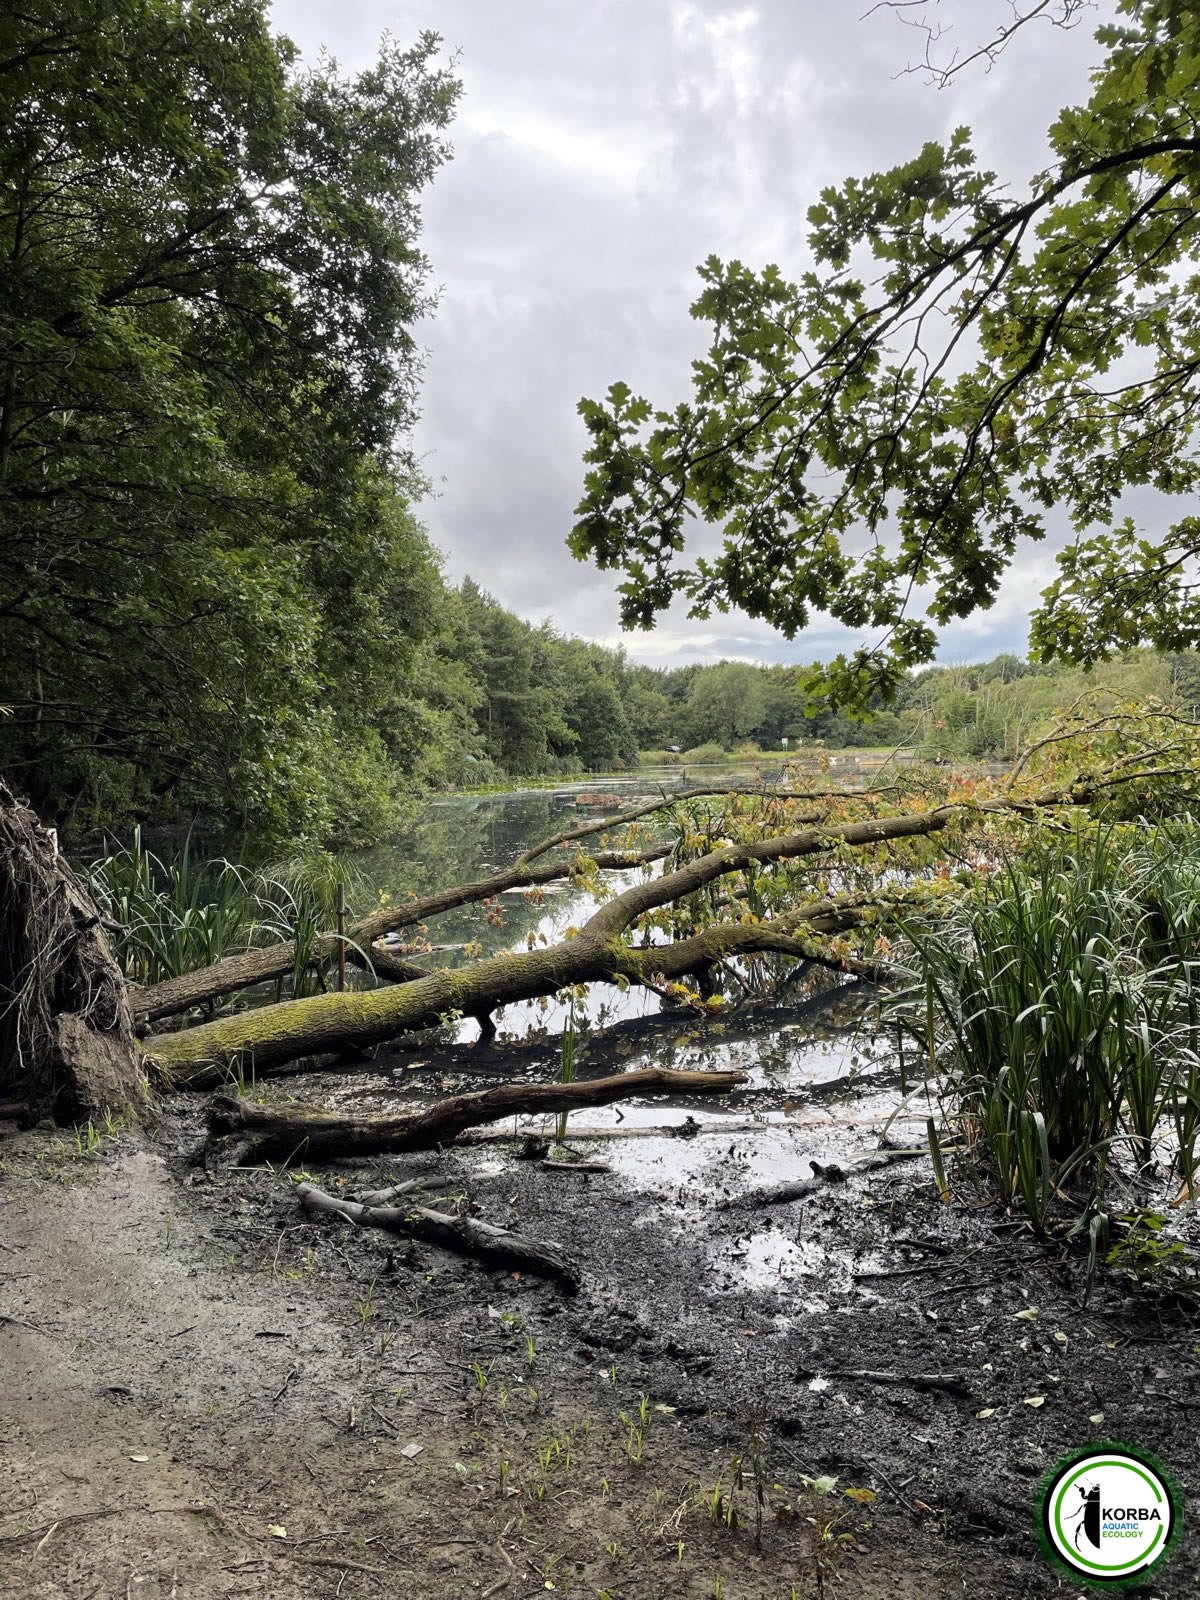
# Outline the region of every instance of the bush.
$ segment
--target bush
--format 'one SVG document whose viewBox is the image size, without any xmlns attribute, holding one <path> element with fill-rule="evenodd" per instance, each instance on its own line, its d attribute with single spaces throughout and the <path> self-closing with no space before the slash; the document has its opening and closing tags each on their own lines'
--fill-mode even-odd
<svg viewBox="0 0 1200 1600">
<path fill-rule="evenodd" d="M 719 744 L 710 741 L 704 743 L 685 752 L 682 758 L 684 762 L 692 764 L 725 763 L 729 762 L 732 757 Z"/>
</svg>

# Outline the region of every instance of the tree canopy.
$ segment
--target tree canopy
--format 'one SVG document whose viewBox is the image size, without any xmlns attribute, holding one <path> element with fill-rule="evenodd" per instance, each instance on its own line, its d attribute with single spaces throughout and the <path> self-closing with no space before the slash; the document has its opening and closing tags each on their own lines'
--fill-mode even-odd
<svg viewBox="0 0 1200 1600">
<path fill-rule="evenodd" d="M 626 574 L 620 590 L 624 624 L 646 627 L 679 595 L 698 617 L 733 606 L 794 636 L 820 611 L 869 638 L 813 678 L 831 704 L 863 705 L 876 690 L 893 695 L 906 668 L 933 658 L 940 626 L 990 605 L 1022 544 L 1044 537 L 1052 508 L 1062 507 L 1075 532 L 1031 621 L 1034 654 L 1086 664 L 1141 641 L 1176 652 L 1200 640 L 1200 520 L 1190 510 L 1198 479 L 1195 412 L 1200 401 L 1200 279 L 1195 272 L 1200 160 L 1200 14 L 1182 0 L 1119 0 L 1119 20 L 1098 30 L 1099 63 L 1086 104 L 1064 108 L 1049 131 L 1050 163 L 1018 192 L 978 163 L 966 128 L 890 170 L 827 189 L 809 213 L 812 264 L 793 281 L 779 268 L 708 258 L 692 315 L 711 329 L 708 352 L 694 363 L 689 397 L 660 407 L 620 382 L 579 406 L 591 436 L 586 488 L 570 543 L 576 555 Z M 1143 485 L 1183 503 L 1164 526 L 1142 531 L 1122 515 L 1121 495 Z M 721 528 L 719 552 L 688 559 L 698 522 Z"/>
<path fill-rule="evenodd" d="M 429 33 L 408 50 L 385 38 L 375 65 L 349 79 L 330 61 L 299 72 L 289 42 L 270 33 L 262 0 L 31 0 L 0 15 L 0 568 L 0 763 L 55 817 L 90 797 L 101 811 L 168 796 L 219 807 L 251 832 L 276 838 L 329 828 L 335 802 L 351 811 L 389 786 L 386 716 L 437 629 L 438 562 L 408 508 L 412 479 L 402 451 L 421 371 L 411 329 L 430 306 L 416 200 L 449 153 L 443 137 L 459 91 Z"/>
</svg>

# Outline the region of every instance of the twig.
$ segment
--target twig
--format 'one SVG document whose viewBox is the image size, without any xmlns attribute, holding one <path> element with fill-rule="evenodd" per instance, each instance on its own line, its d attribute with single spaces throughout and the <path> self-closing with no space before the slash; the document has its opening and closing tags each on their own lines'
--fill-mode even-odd
<svg viewBox="0 0 1200 1600">
<path fill-rule="evenodd" d="M 308 1567 L 353 1571 L 375 1575 L 388 1575 L 388 1569 L 378 1567 L 335 1556 L 325 1557 L 318 1556 L 308 1557 L 294 1556 L 282 1549 L 274 1549 L 273 1554 L 295 1564 Z"/>
<path fill-rule="evenodd" d="M 273 1402 L 278 1402 L 282 1397 L 286 1391 L 292 1379 L 296 1374 L 297 1369 L 290 1369 L 279 1388 L 272 1397 Z"/>
<path fill-rule="evenodd" d="M 923 1390 L 943 1390 L 967 1394 L 971 1392 L 962 1374 L 915 1374 L 864 1369 L 838 1369 L 828 1368 L 821 1371 L 799 1367 L 794 1375 L 800 1380 L 821 1377 L 833 1378 L 846 1381 L 858 1381 L 888 1385 L 905 1386 Z"/>
</svg>

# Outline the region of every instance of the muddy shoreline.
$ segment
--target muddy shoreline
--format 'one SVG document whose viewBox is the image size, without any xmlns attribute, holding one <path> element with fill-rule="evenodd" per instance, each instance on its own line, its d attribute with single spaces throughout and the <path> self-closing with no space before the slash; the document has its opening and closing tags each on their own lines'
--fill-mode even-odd
<svg viewBox="0 0 1200 1600">
<path fill-rule="evenodd" d="M 810 1102 L 771 1123 L 756 1089 L 691 1139 L 657 1127 L 695 1114 L 678 1107 L 624 1106 L 625 1117 L 654 1125 L 644 1138 L 595 1141 L 601 1159 L 624 1152 L 613 1173 L 562 1173 L 517 1158 L 518 1140 L 502 1137 L 445 1152 L 330 1167 L 312 1176 L 343 1193 L 435 1170 L 462 1181 L 479 1216 L 561 1244 L 584 1271 L 580 1294 L 300 1211 L 287 1175 L 196 1166 L 201 1101 L 174 1101 L 151 1138 L 122 1132 L 90 1153 L 48 1130 L 0 1138 L 0 1357 L 6 1377 L 0 1419 L 0 1596 L 408 1596 L 811 1597 L 1067 1596 L 1080 1591 L 1046 1565 L 1032 1527 L 1036 1484 L 1063 1451 L 1095 1439 L 1129 1439 L 1163 1458 L 1190 1504 L 1200 1483 L 1200 1318 L 1193 1307 L 1138 1294 L 1109 1274 L 1081 1310 L 1086 1260 L 1075 1250 L 1041 1247 L 960 1174 L 949 1206 L 937 1199 L 926 1161 L 904 1161 L 765 1210 L 740 1203 L 766 1177 L 850 1147 L 832 1112 Z M 1194 1516 L 1171 1563 L 1138 1594 L 1189 1600 L 1200 1594 L 1200 1542 Z M 881 1119 L 868 1072 L 855 1147 Z M 439 1065 L 441 1074 L 470 1074 L 484 1058 Z M 343 1093 L 367 1095 L 370 1085 L 342 1072 Z M 756 1487 L 765 1513 L 756 1549 Z"/>
</svg>

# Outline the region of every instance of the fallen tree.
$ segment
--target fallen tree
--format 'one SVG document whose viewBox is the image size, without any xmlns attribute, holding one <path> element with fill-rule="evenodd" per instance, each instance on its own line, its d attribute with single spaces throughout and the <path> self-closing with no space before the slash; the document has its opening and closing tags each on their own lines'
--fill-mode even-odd
<svg viewBox="0 0 1200 1600">
<path fill-rule="evenodd" d="M 359 952 L 370 952 L 370 960 L 379 974 L 405 982 L 413 974 L 398 971 L 395 957 L 375 943 L 388 934 L 414 927 L 448 911 L 492 899 L 514 889 L 533 889 L 586 873 L 637 869 L 660 861 L 670 853 L 670 845 L 652 845 L 642 849 L 607 850 L 586 858 L 577 852 L 534 866 L 543 856 L 586 838 L 623 828 L 643 818 L 697 798 L 717 796 L 751 796 L 766 802 L 801 800 L 815 802 L 836 796 L 843 799 L 853 791 L 811 791 L 697 787 L 678 791 L 548 837 L 520 854 L 509 867 L 469 883 L 456 885 L 379 909 L 349 924 L 344 938 Z M 175 1015 L 234 992 L 291 973 L 297 953 L 293 941 L 280 941 L 234 954 L 214 964 L 132 992 L 132 1007 L 139 1021 L 151 1022 Z M 331 957 L 337 952 L 337 935 L 327 934 L 318 943 L 313 957 Z M 878 798 L 882 791 L 862 791 L 866 798 Z M 794 820 L 817 821 L 818 814 Z"/>
<path fill-rule="evenodd" d="M 207 1116 L 210 1146 L 220 1157 L 244 1164 L 269 1160 L 305 1161 L 433 1149 L 451 1142 L 467 1129 L 521 1115 L 551 1114 L 607 1104 L 636 1095 L 651 1093 L 727 1093 L 746 1081 L 745 1073 L 647 1068 L 596 1079 L 540 1084 L 520 1081 L 444 1099 L 422 1109 L 392 1116 L 370 1117 L 315 1112 L 303 1107 L 255 1104 L 243 1098 L 220 1095 L 210 1101 Z"/>
<path fill-rule="evenodd" d="M 145 1085 L 134 1042 L 132 1020 L 123 977 L 110 951 L 101 915 L 91 897 L 59 853 L 56 839 L 0 780 L 0 1096 L 34 1116 L 46 1110 L 66 1120 L 98 1115 L 108 1106 L 122 1108 L 141 1104 Z"/>
<path fill-rule="evenodd" d="M 299 1060 L 352 1048 L 363 1049 L 459 1014 L 474 1015 L 593 981 L 620 981 L 653 985 L 678 980 L 734 956 L 773 952 L 808 960 L 821 953 L 802 930 L 833 931 L 845 925 L 835 902 L 826 899 L 770 921 L 717 924 L 672 944 L 636 949 L 622 937 L 635 918 L 750 862 L 792 858 L 828 848 L 831 839 L 817 832 L 768 840 L 755 847 L 734 846 L 626 891 L 603 906 L 574 938 L 546 949 L 504 953 L 464 967 L 438 970 L 421 979 L 388 989 L 325 994 L 250 1010 L 181 1031 L 153 1035 L 141 1041 L 145 1056 L 160 1081 L 174 1087 L 220 1083 L 239 1063 L 265 1074 Z M 859 823 L 835 832 L 847 842 L 869 842 L 935 832 L 950 821 L 950 813 Z"/>
<path fill-rule="evenodd" d="M 598 982 L 638 986 L 701 1010 L 785 981 L 784 966 L 821 963 L 841 972 L 885 981 L 892 975 L 884 923 L 935 909 L 956 865 L 971 867 L 971 850 L 994 850 L 1003 831 L 1040 817 L 1062 827 L 1073 810 L 1119 796 L 1126 813 L 1191 803 L 1200 759 L 1197 725 L 1161 709 L 1134 713 L 1107 709 L 1099 718 L 1076 712 L 1059 732 L 1038 742 L 1036 763 L 1018 772 L 1027 788 L 936 774 L 925 779 L 926 807 L 899 814 L 878 814 L 881 791 L 830 791 L 818 816 L 813 791 L 725 790 L 720 806 L 691 807 L 687 791 L 553 835 L 498 874 L 378 911 L 351 928 L 358 942 L 467 904 L 490 900 L 505 887 L 569 877 L 597 901 L 586 922 L 549 947 L 507 951 L 450 968 L 426 967 L 392 951 L 379 961 L 387 984 L 239 1009 L 176 1031 L 143 1032 L 139 1061 L 159 1088 L 218 1086 L 233 1073 L 274 1074 L 311 1059 L 336 1058 L 465 1015 L 487 1020 L 502 1007 Z M 82 1007 L 41 975 L 58 1039 L 70 1039 L 84 1018 L 109 1021 L 112 1071 L 106 1085 L 77 1097 L 81 1106 L 128 1101 L 138 1064 L 128 1042 L 128 1007 L 118 975 L 104 980 L 103 928 L 77 896 L 70 916 L 75 949 L 93 952 Z M 184 985 L 192 998 L 255 980 L 293 956 L 288 944 L 243 953 L 144 993 L 137 1003 L 153 1011 L 181 1004 Z M 577 838 L 673 805 L 669 840 L 546 861 L 544 856 L 570 850 Z M 65 1049 L 24 1058 L 44 1097 L 51 1092 Z M 57 881 L 52 842 L 46 835 L 36 874 L 44 900 Z M 602 873 L 636 870 L 641 878 L 607 899 Z M 42 947 L 26 939 L 24 959 L 40 969 Z"/>
</svg>

